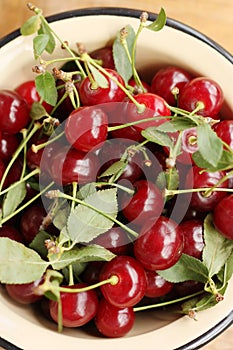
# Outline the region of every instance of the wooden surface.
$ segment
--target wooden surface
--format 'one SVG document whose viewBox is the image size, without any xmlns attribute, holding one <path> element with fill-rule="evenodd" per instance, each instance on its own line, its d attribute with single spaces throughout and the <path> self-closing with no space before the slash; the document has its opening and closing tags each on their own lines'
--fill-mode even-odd
<svg viewBox="0 0 233 350">
<path fill-rule="evenodd" d="M 139 9 L 148 11 L 158 13 L 161 7 L 165 9 L 167 16 L 187 24 L 200 31 L 214 40 L 233 55 L 233 36 L 232 32 L 233 22 L 233 0 L 162 0 L 158 1 L 152 0 L 70 0 L 66 1 L 48 0 L 35 0 L 34 4 L 38 7 L 43 9 L 44 15 L 49 15 L 64 11 L 81 8 L 90 7 L 108 6 L 113 7 L 123 7 Z M 31 14 L 26 6 L 27 0 L 0 0 L 1 9 L 0 10 L 0 37 L 4 36 L 10 32 L 18 28 Z M 226 331 L 206 346 L 201 349 L 205 350 L 233 350 L 233 326 Z"/>
</svg>

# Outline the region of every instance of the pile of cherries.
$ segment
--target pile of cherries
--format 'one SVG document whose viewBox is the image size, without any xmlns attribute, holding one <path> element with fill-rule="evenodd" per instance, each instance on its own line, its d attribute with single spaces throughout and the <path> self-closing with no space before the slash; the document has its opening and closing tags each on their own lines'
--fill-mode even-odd
<svg viewBox="0 0 233 350">
<path fill-rule="evenodd" d="M 212 211 L 216 228 L 227 238 L 233 239 L 233 196 L 226 191 L 212 191 L 207 197 L 202 191 L 166 197 L 157 180 L 162 173 L 176 166 L 179 176 L 179 189 L 210 188 L 219 184 L 224 188 L 233 188 L 233 182 L 224 171 L 202 172 L 192 159 L 192 155 L 198 148 L 195 127 L 186 129 L 182 134 L 181 151 L 176 159 L 172 159 L 168 148 L 146 140 L 141 131 L 151 127 L 157 127 L 168 121 L 173 113 L 173 106 L 192 112 L 201 102 L 202 106 L 196 113 L 213 121 L 212 129 L 233 150 L 233 118 L 226 120 L 221 113 L 224 97 L 219 84 L 210 78 L 194 76 L 180 67 L 172 66 L 163 67 L 152 74 L 151 81 L 138 83 L 132 78 L 127 85 L 115 68 L 111 47 L 104 47 L 90 54 L 92 58 L 102 62 L 108 86 L 104 88 L 94 84 L 89 74 L 84 78 L 77 74 L 73 77 L 81 105 L 75 109 L 68 95 L 56 109 L 46 103 L 42 103 L 47 115 L 39 120 L 32 120 L 30 116 L 31 105 L 41 101 L 34 81 L 26 81 L 12 90 L 0 90 L 0 176 L 3 191 L 20 179 L 25 174 L 40 168 L 40 175 L 36 174 L 27 184 L 27 195 L 23 202 L 32 201 L 25 209 L 2 224 L 0 237 L 8 237 L 29 246 L 41 228 L 53 237 L 59 236 L 59 232 L 52 222 L 46 223 L 47 213 L 42 199 L 32 200 L 38 193 L 40 183 L 54 182 L 54 187 L 68 191 L 74 182 L 81 186 L 94 182 L 106 182 L 109 187 L 114 184 L 129 188 L 128 192 L 119 189 L 118 196 L 119 211 L 117 219 L 139 234 L 133 238 L 121 227 L 116 225 L 90 242 L 107 248 L 116 256 L 110 261 L 89 262 L 72 285 L 64 284 L 60 294 L 62 306 L 62 323 L 64 327 L 80 327 L 92 321 L 102 335 L 109 337 L 122 337 L 132 329 L 137 306 L 150 304 L 188 294 L 204 287 L 198 283 L 190 281 L 175 284 L 167 281 L 159 275 L 159 271 L 167 269 L 175 264 L 184 252 L 200 260 L 204 246 L 203 233 L 203 220 L 208 213 Z M 58 322 L 58 302 L 35 293 L 35 289 L 43 282 L 43 278 L 32 283 L 4 285 L 12 299 L 24 304 L 40 302 L 51 320 Z M 32 128 L 32 124 L 39 126 L 17 157 L 4 178 L 8 165 L 23 139 L 25 129 Z M 52 127 L 62 135 L 50 143 L 50 134 L 45 127 L 44 119 L 57 121 Z M 57 78 L 58 100 L 64 93 L 65 82 Z M 93 290 L 86 287 L 108 279 L 112 281 Z M 118 162 L 123 167 L 114 172 L 114 165 Z M 73 293 L 65 290 L 84 289 Z M 179 136 L 175 131 L 172 135 L 174 140 Z M 126 90 L 132 95 L 132 99 L 127 95 Z"/>
</svg>

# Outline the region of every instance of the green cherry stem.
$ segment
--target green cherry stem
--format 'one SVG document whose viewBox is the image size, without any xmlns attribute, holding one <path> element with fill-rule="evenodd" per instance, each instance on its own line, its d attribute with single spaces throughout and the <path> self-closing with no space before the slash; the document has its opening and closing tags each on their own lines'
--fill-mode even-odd
<svg viewBox="0 0 233 350">
<path fill-rule="evenodd" d="M 28 180 L 30 178 L 40 173 L 40 169 L 38 168 L 35 169 L 31 172 L 26 175 L 19 180 L 15 182 L 7 188 L 0 192 L 0 196 L 7 193 L 9 191 L 13 189 L 19 185 L 19 184 L 24 182 Z"/>
<path fill-rule="evenodd" d="M 184 194 L 188 193 L 201 192 L 205 193 L 209 191 L 209 193 L 211 188 L 211 191 L 226 192 L 233 192 L 233 189 L 227 188 L 221 188 L 215 187 L 217 188 L 203 187 L 205 188 L 200 188 L 177 190 L 173 190 L 165 189 L 165 194 L 164 192 L 165 197 L 179 194 Z"/>
</svg>

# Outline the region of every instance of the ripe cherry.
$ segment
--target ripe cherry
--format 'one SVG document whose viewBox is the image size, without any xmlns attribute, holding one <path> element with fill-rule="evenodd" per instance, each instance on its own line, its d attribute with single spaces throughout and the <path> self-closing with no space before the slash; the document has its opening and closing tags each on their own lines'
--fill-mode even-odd
<svg viewBox="0 0 233 350">
<path fill-rule="evenodd" d="M 24 238 L 27 243 L 31 243 L 34 238 L 35 238 L 36 234 L 40 231 L 41 227 L 43 221 L 46 216 L 46 212 L 44 208 L 42 206 L 38 205 L 32 205 L 25 210 L 20 220 L 20 230 Z"/>
<path fill-rule="evenodd" d="M 16 227 L 14 227 L 8 224 L 4 224 L 0 229 L 0 237 L 7 237 L 18 242 L 23 243 L 24 241 L 23 236 Z"/>
<path fill-rule="evenodd" d="M 61 291 L 60 295 L 62 307 L 62 322 L 63 326 L 68 327 L 78 327 L 82 326 L 87 323 L 94 318 L 97 312 L 98 306 L 98 300 L 97 295 L 95 290 L 88 290 L 90 291 L 73 292 L 73 293 Z M 50 301 L 49 309 L 51 317 L 56 322 L 58 322 L 58 301 Z M 87 284 L 83 283 L 79 283 L 71 286 L 64 287 L 68 289 L 82 288 L 87 287 Z"/>
<path fill-rule="evenodd" d="M 213 125 L 213 129 L 216 133 L 218 137 L 222 139 L 222 141 L 223 141 L 233 149 L 233 120 L 223 120 Z"/>
<path fill-rule="evenodd" d="M 42 295 L 39 295 L 35 294 L 35 288 L 39 286 L 43 281 L 43 278 L 42 278 L 35 281 L 29 283 L 21 284 L 6 284 L 6 289 L 11 298 L 17 302 L 21 304 L 31 304 L 36 302 L 42 299 Z"/>
<path fill-rule="evenodd" d="M 161 297 L 169 293 L 173 288 L 173 283 L 167 281 L 155 271 L 146 270 L 147 286 L 145 293 L 145 296 L 151 298 Z"/>
<path fill-rule="evenodd" d="M 20 138 L 15 134 L 10 134 L 3 132 L 0 137 L 0 158 L 5 162 L 9 162 L 9 161 L 12 157 L 12 156 L 18 147 L 20 142 Z"/>
<path fill-rule="evenodd" d="M 115 275 L 118 279 L 118 282 L 115 284 L 110 284 L 112 283 L 105 284 L 100 287 L 102 293 L 106 300 L 111 304 L 117 307 L 130 307 L 134 305 L 140 301 L 143 297 L 145 293 L 146 285 L 146 277 L 145 272 L 143 268 L 139 262 L 133 258 L 129 256 L 118 256 L 113 259 L 105 264 L 102 269 L 100 275 L 100 281 L 106 280 Z"/>
<path fill-rule="evenodd" d="M 10 134 L 14 134 L 19 133 L 22 128 L 26 127 L 30 120 L 29 111 L 29 107 L 25 99 L 20 96 L 17 92 L 9 90 L 0 90 L 0 116 L 1 114 L 0 123 L 0 131 L 6 132 Z"/>
<path fill-rule="evenodd" d="M 144 225 L 145 221 L 150 219 L 155 220 L 160 216 L 164 206 L 164 202 L 161 190 L 156 187 L 151 181 L 143 180 L 139 180 L 134 183 L 135 193 L 131 196 L 125 192 L 119 200 L 122 210 L 123 215 L 127 218 L 128 221 L 132 222 L 137 225 Z"/>
<path fill-rule="evenodd" d="M 55 155 L 52 161 L 50 171 L 51 176 L 54 181 L 58 184 L 63 185 L 67 185 L 76 182 L 80 184 L 84 184 L 90 182 L 95 181 L 99 165 L 97 156 L 95 154 L 90 152 L 86 154 L 73 148 L 64 147 L 62 150 Z"/>
<path fill-rule="evenodd" d="M 146 93 L 151 92 L 151 88 L 149 84 L 144 81 L 141 81 L 142 86 L 138 86 L 135 80 L 136 79 L 131 78 L 128 82 L 128 85 L 132 87 L 133 89 L 133 94 L 136 95 L 142 93 Z"/>
<path fill-rule="evenodd" d="M 177 223 L 171 219 L 164 216 L 160 216 L 155 222 L 150 222 L 148 221 L 142 229 L 139 236 L 134 243 L 134 252 L 136 259 L 141 262 L 145 269 L 152 270 L 163 270 L 168 268 L 174 265 L 179 259 L 183 251 L 183 237 L 181 233 L 178 229 Z"/>
<path fill-rule="evenodd" d="M 203 220 L 193 219 L 192 220 L 188 220 L 184 221 L 179 224 L 179 229 L 181 232 L 183 236 L 184 240 L 184 244 L 183 253 L 194 257 L 198 259 L 201 259 L 202 253 L 204 247 L 203 226 Z"/>
<path fill-rule="evenodd" d="M 226 196 L 220 200 L 214 209 L 213 214 L 213 221 L 216 228 L 222 235 L 231 240 L 233 240 L 233 194 Z"/>
<path fill-rule="evenodd" d="M 115 68 L 114 60 L 113 57 L 112 46 L 104 46 L 106 47 L 102 47 L 95 50 L 90 53 L 90 56 L 95 59 L 102 61 L 99 63 L 103 66 L 101 67 L 108 68 L 114 70 Z"/>
<path fill-rule="evenodd" d="M 119 308 L 111 304 L 103 298 L 100 300 L 98 310 L 95 319 L 95 325 L 99 332 L 103 335 L 107 337 L 112 338 L 122 337 L 128 333 L 132 328 L 134 324 L 135 316 L 133 309 L 130 307 Z"/>
<path fill-rule="evenodd" d="M 90 106 L 84 106 L 86 107 L 81 107 L 72 112 L 66 121 L 65 126 L 65 134 L 67 139 L 72 146 L 79 151 L 88 152 L 96 147 L 100 147 L 102 143 L 106 140 L 108 131 L 108 119 L 106 113 L 100 108 L 94 108 Z"/>
<path fill-rule="evenodd" d="M 108 83 L 108 87 L 104 88 L 100 87 L 93 87 L 89 77 L 87 77 L 80 83 L 79 90 L 80 99 L 82 105 L 87 106 L 113 102 L 122 102 L 125 97 L 125 93 L 117 84 L 113 79 L 116 79 L 120 84 L 124 86 L 124 81 L 122 77 L 114 70 L 110 69 L 106 69 L 107 73 L 111 75 L 114 78 L 112 79 L 105 75 L 105 77 Z"/>
<path fill-rule="evenodd" d="M 173 92 L 177 87 L 178 91 L 178 95 L 182 90 L 183 88 L 192 78 L 191 74 L 187 71 L 179 67 L 173 66 L 167 66 L 167 67 L 159 69 L 155 74 L 152 79 L 151 84 L 151 92 L 160 96 L 164 98 L 168 104 L 172 106 L 176 106 L 177 100 Z"/>
<path fill-rule="evenodd" d="M 191 112 L 197 108 L 199 102 L 203 103 L 203 108 L 196 113 L 205 117 L 210 117 L 214 118 L 220 111 L 223 104 L 224 97 L 223 96 L 223 92 L 221 88 L 218 83 L 211 79 L 204 77 L 198 77 L 193 79 L 188 83 L 184 87 L 181 92 L 179 98 L 179 107 L 186 110 Z"/>
</svg>

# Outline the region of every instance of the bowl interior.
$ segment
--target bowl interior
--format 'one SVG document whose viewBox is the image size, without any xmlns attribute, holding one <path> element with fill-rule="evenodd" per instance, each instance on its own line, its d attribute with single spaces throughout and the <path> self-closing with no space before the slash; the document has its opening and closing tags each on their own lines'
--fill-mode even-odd
<svg viewBox="0 0 233 350">
<path fill-rule="evenodd" d="M 208 331 L 221 321 L 228 316 L 233 307 L 233 283 L 231 283 L 226 294 L 224 301 L 215 307 L 199 314 L 197 323 L 187 318 L 159 311 L 138 314 L 134 329 L 125 338 L 113 339 L 103 339 L 92 333 L 81 329 L 64 329 L 63 334 L 58 334 L 55 325 L 39 314 L 35 308 L 17 305 L 8 298 L 3 287 L 0 287 L 0 321 L 1 337 L 24 349 L 35 349 L 48 348 L 56 343 L 56 350 L 67 348 L 71 350 L 83 345 L 90 350 L 118 349 L 122 346 L 125 350 L 129 345 L 139 350 L 143 346 L 156 343 L 158 348 L 165 350 L 178 348 L 192 341 Z M 163 30 L 157 33 L 147 30 L 142 32 L 138 42 L 137 51 L 137 67 L 143 78 L 148 79 L 157 68 L 170 64 L 180 66 L 196 74 L 208 76 L 218 81 L 224 92 L 226 100 L 224 113 L 227 118 L 233 115 L 232 83 L 233 79 L 232 62 L 219 52 L 205 42 L 176 28 L 166 26 Z M 61 38 L 68 40 L 71 46 L 75 49 L 77 41 L 85 44 L 88 51 L 94 50 L 111 42 L 117 31 L 127 24 L 131 24 L 136 29 L 138 25 L 138 18 L 121 15 L 107 14 L 94 15 L 93 12 L 87 16 L 64 16 L 52 22 L 52 27 Z M 35 64 L 32 47 L 32 37 L 23 37 L 19 36 L 10 41 L 0 49 L 0 89 L 13 88 L 25 80 L 34 78 L 31 67 Z M 58 47 L 54 53 L 58 55 L 64 54 Z M 21 336 L 24 331 L 26 336 Z"/>
</svg>

